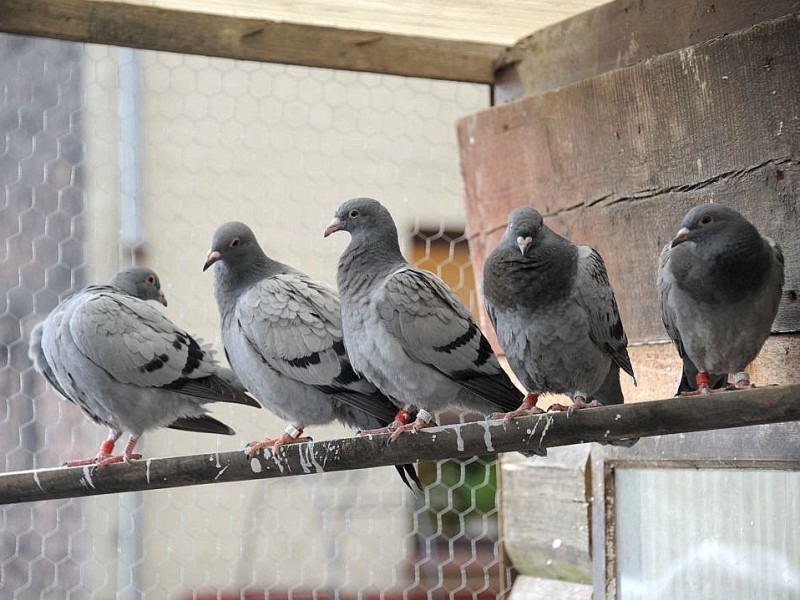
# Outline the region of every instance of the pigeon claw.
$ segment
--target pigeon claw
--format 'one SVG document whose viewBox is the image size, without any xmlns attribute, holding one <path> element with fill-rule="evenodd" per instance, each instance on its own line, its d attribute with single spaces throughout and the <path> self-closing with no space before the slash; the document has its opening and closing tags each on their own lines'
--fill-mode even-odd
<svg viewBox="0 0 800 600">
<path fill-rule="evenodd" d="M 545 411 L 537 407 L 538 395 L 529 392 L 525 397 L 519 408 L 505 413 L 501 412 L 491 413 L 491 419 L 503 419 L 506 424 L 519 417 L 540 414 L 544 413 Z"/>
<path fill-rule="evenodd" d="M 399 410 L 396 415 L 394 420 L 389 425 L 375 429 L 358 431 L 359 435 L 376 435 L 392 433 L 398 428 L 408 423 L 409 419 L 409 412 L 406 410 Z"/>
<path fill-rule="evenodd" d="M 696 382 L 697 388 L 693 390 L 681 392 L 680 396 L 683 397 L 702 395 L 727 391 L 727 387 L 715 389 L 711 388 L 710 374 L 705 371 L 699 371 L 696 376 Z M 739 383 L 737 379 L 737 388 Z M 747 385 L 749 388 L 749 379 Z"/>
<path fill-rule="evenodd" d="M 99 459 L 98 456 L 86 459 L 81 459 L 64 462 L 61 466 L 68 467 L 84 466 L 91 465 L 95 465 L 108 456 L 107 456 L 102 459 Z"/>
<path fill-rule="evenodd" d="M 357 434 L 361 436 L 377 435 L 386 434 L 394 432 L 398 427 L 403 425 L 396 422 L 394 422 L 387 426 L 374 429 L 360 430 Z"/>
<path fill-rule="evenodd" d="M 527 406 L 522 406 L 517 409 L 504 413 L 500 412 L 491 414 L 493 419 L 503 419 L 506 424 L 519 417 L 542 414 L 546 411 L 536 406 L 526 407 Z"/>
<path fill-rule="evenodd" d="M 435 426 L 434 422 L 428 422 L 421 418 L 417 418 L 414 422 L 396 427 L 390 436 L 389 443 L 396 441 L 400 436 L 403 433 L 407 431 L 411 431 L 415 432 L 424 428 Z"/>
<path fill-rule="evenodd" d="M 253 442 L 247 445 L 246 449 L 247 449 L 249 457 L 253 457 L 261 450 L 265 448 L 271 448 L 273 454 L 278 454 L 282 446 L 290 444 L 314 441 L 309 437 L 292 437 L 287 433 L 283 433 L 279 438 L 268 438 L 259 442 Z"/>
<path fill-rule="evenodd" d="M 100 470 L 111 464 L 121 463 L 123 462 L 130 464 L 134 460 L 138 460 L 142 458 L 142 454 L 135 454 L 125 454 L 109 456 L 97 462 L 94 468 L 96 470 Z"/>
<path fill-rule="evenodd" d="M 585 397 L 582 395 L 577 395 L 573 398 L 573 402 L 571 406 L 566 406 L 559 403 L 555 403 L 549 407 L 549 411 L 565 412 L 572 413 L 572 412 L 589 408 L 595 408 L 602 405 L 596 400 L 592 400 L 591 402 L 587 402 Z"/>
</svg>

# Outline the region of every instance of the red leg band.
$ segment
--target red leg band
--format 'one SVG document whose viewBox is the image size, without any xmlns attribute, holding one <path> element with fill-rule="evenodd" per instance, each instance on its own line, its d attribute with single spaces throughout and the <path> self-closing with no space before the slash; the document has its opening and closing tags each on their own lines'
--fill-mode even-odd
<svg viewBox="0 0 800 600">
<path fill-rule="evenodd" d="M 696 379 L 697 387 L 699 388 L 703 385 L 710 386 L 710 376 L 708 372 L 702 371 L 697 374 Z"/>
<path fill-rule="evenodd" d="M 399 410 L 396 415 L 394 420 L 403 424 L 407 424 L 409 419 L 409 416 L 407 411 L 403 410 Z"/>
<path fill-rule="evenodd" d="M 99 450 L 101 452 L 109 455 L 113 454 L 113 451 L 116 444 L 112 441 L 107 439 L 101 443 Z"/>
<path fill-rule="evenodd" d="M 523 404 L 529 407 L 536 406 L 536 405 L 538 401 L 538 397 L 537 395 L 532 393 L 528 393 L 523 400 Z"/>
</svg>

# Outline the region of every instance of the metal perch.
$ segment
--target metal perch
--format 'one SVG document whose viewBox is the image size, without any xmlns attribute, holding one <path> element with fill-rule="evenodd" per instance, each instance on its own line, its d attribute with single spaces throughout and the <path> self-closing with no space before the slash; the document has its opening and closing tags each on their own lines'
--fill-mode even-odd
<svg viewBox="0 0 800 600">
<path fill-rule="evenodd" d="M 551 413 L 518 419 L 506 425 L 500 420 L 474 422 L 461 425 L 432 428 L 404 435 L 392 444 L 387 444 L 388 435 L 357 437 L 284 446 L 277 456 L 268 450 L 251 459 L 242 451 L 147 459 L 127 464 L 115 464 L 98 471 L 90 467 L 54 468 L 0 474 L 0 500 L 2 504 L 228 482 L 348 470 L 534 449 L 588 442 L 652 436 L 800 420 L 800 384 L 768 387 L 686 398 L 678 398 L 588 409 L 570 413 Z"/>
</svg>

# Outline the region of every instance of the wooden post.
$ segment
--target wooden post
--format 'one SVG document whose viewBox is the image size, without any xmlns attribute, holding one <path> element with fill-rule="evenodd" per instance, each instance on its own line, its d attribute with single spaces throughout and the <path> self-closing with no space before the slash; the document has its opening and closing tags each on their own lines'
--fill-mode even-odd
<svg viewBox="0 0 800 600">
<path fill-rule="evenodd" d="M 661 322 L 656 277 L 660 250 L 675 234 L 685 213 L 693 206 L 710 200 L 734 206 L 754 222 L 761 232 L 781 243 L 786 260 L 786 282 L 774 332 L 751 372 L 760 384 L 794 382 L 800 365 L 800 214 L 800 14 L 792 14 L 681 50 L 659 56 L 558 89 L 525 98 L 460 120 L 458 126 L 472 258 L 479 279 L 485 255 L 497 245 L 510 210 L 527 203 L 538 208 L 551 228 L 577 242 L 592 244 L 604 257 L 630 344 L 630 354 L 640 385 L 625 389 L 627 399 L 663 398 L 677 389 L 680 362 Z"/>
<path fill-rule="evenodd" d="M 533 34 L 505 54 L 495 80 L 495 101 L 507 103 L 462 119 L 458 126 L 471 255 L 479 281 L 485 256 L 498 244 L 511 209 L 530 204 L 540 211 L 551 228 L 574 241 L 594 246 L 604 257 L 630 344 L 629 349 L 639 386 L 622 381 L 627 403 L 665 397 L 677 389 L 682 364 L 662 325 L 656 279 L 660 250 L 674 235 L 691 206 L 712 201 L 734 206 L 784 248 L 786 279 L 779 313 L 764 349 L 748 370 L 756 384 L 799 382 L 800 362 L 800 135 L 800 17 L 796 1 L 710 3 L 691 0 L 668 2 L 618 0 Z M 628 450 L 606 447 L 591 454 L 523 462 L 510 455 L 502 460 L 503 536 L 508 553 L 521 573 L 510 599 L 538 596 L 603 599 L 613 557 L 605 564 L 608 532 L 615 524 L 605 520 L 601 457 L 618 452 L 632 458 L 651 454 L 649 439 Z M 701 452 L 716 439 L 715 456 L 724 460 L 742 456 L 741 445 L 752 432 L 656 438 L 660 461 Z M 557 579 L 588 589 L 539 593 Z M 760 439 L 773 456 L 781 454 L 781 435 Z M 488 319 L 483 318 L 484 331 L 493 336 Z"/>
</svg>

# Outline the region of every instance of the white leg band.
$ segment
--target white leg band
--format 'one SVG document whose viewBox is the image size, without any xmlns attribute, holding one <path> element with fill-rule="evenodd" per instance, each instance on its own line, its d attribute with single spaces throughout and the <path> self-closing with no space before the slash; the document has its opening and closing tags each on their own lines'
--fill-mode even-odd
<svg viewBox="0 0 800 600">
<path fill-rule="evenodd" d="M 302 430 L 300 430 L 296 429 L 293 425 L 289 424 L 290 425 L 287 425 L 285 429 L 285 433 L 289 435 L 292 439 L 296 439 L 302 432 Z"/>
<path fill-rule="evenodd" d="M 419 409 L 417 415 L 417 419 L 421 420 L 427 424 L 433 420 L 433 415 L 424 409 Z"/>
<path fill-rule="evenodd" d="M 745 372 L 737 372 L 734 377 L 735 383 L 738 383 L 742 381 L 749 381 L 749 373 Z"/>
</svg>

